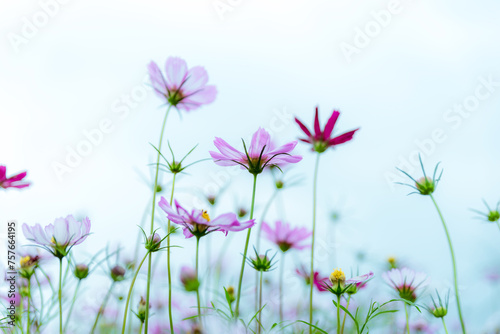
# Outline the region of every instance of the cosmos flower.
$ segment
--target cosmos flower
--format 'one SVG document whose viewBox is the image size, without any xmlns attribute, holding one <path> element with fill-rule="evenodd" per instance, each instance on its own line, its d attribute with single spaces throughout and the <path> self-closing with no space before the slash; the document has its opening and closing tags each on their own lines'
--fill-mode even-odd
<svg viewBox="0 0 500 334">
<path fill-rule="evenodd" d="M 53 224 L 50 224 L 43 228 L 38 224 L 29 227 L 26 223 L 22 225 L 22 229 L 25 236 L 28 240 L 32 241 L 41 246 L 50 252 L 56 257 L 61 258 L 67 255 L 73 246 L 80 244 L 86 239 L 89 234 L 91 226 L 91 222 L 87 216 L 80 222 L 75 219 L 72 215 L 69 215 L 65 218 L 57 218 Z"/>
<path fill-rule="evenodd" d="M 331 285 L 327 283 L 325 285 L 326 289 L 332 293 L 338 296 L 342 295 L 354 286 L 362 285 L 374 277 L 373 271 L 366 274 L 354 277 L 350 279 L 346 279 L 344 272 L 340 269 L 335 269 L 331 274 L 329 278 Z"/>
<path fill-rule="evenodd" d="M 325 287 L 325 283 L 328 279 L 328 277 L 322 277 L 319 272 L 315 271 L 314 274 L 313 279 L 313 283 L 319 292 L 323 292 L 328 291 Z M 300 267 L 296 269 L 296 273 L 305 280 L 306 284 L 310 284 L 311 282 L 310 277 L 310 273 L 309 269 L 306 269 L 302 264 Z"/>
<path fill-rule="evenodd" d="M 196 66 L 189 70 L 186 63 L 183 59 L 175 57 L 169 57 L 166 62 L 165 68 L 166 78 L 162 73 L 156 62 L 151 62 L 148 66 L 149 75 L 155 92 L 169 104 L 175 107 L 179 110 L 189 111 L 194 110 L 205 104 L 209 104 L 215 100 L 217 93 L 215 85 L 207 85 L 208 79 L 208 75 L 206 71 L 202 66 Z"/>
<path fill-rule="evenodd" d="M 483 202 L 487 208 L 487 212 L 482 212 L 478 210 L 472 209 L 470 209 L 480 215 L 482 219 L 484 219 L 489 222 L 493 222 L 491 223 L 497 222 L 497 224 L 500 220 L 500 200 L 493 209 L 488 205 L 486 201 L 483 200 Z"/>
<path fill-rule="evenodd" d="M 419 159 L 421 167 L 423 174 L 423 176 L 417 179 L 415 179 L 410 175 L 406 172 L 398 168 L 397 169 L 408 177 L 413 181 L 413 184 L 409 184 L 398 182 L 396 184 L 404 185 L 416 190 L 408 194 L 432 195 L 436 189 L 439 182 L 443 173 L 443 169 L 437 177 L 439 162 L 435 167 L 432 178 L 427 176 L 420 154 Z"/>
<path fill-rule="evenodd" d="M 302 243 L 309 238 L 313 233 L 303 227 L 301 228 L 292 228 L 290 224 L 281 222 L 282 221 L 276 221 L 274 229 L 265 222 L 263 222 L 262 227 L 263 232 L 265 237 L 270 241 L 278 245 L 280 249 L 284 252 L 292 248 L 298 249 L 299 250 L 310 247 L 310 245 L 306 245 Z"/>
<path fill-rule="evenodd" d="M 271 142 L 269 133 L 264 128 L 260 128 L 253 134 L 251 143 L 248 150 L 243 140 L 244 152 L 239 151 L 220 138 L 216 137 L 214 144 L 220 152 L 209 151 L 215 163 L 221 166 L 232 166 L 239 165 L 255 175 L 259 174 L 267 167 L 275 166 L 280 167 L 290 163 L 296 163 L 302 160 L 302 156 L 292 155 L 289 153 L 295 148 L 297 141 L 291 142 L 279 147 L 275 147 Z"/>
<path fill-rule="evenodd" d="M 296 122 L 307 137 L 307 138 L 299 140 L 307 143 L 312 144 L 312 150 L 321 153 L 325 151 L 330 147 L 342 144 L 349 141 L 353 138 L 355 132 L 359 130 L 359 128 L 345 133 L 335 137 L 332 137 L 332 133 L 334 129 L 335 125 L 340 114 L 338 111 L 334 111 L 327 122 L 323 131 L 322 131 L 320 126 L 319 119 L 318 107 L 316 107 L 315 119 L 314 124 L 314 135 L 298 118 L 294 118 Z"/>
<path fill-rule="evenodd" d="M 195 236 L 199 238 L 215 231 L 220 231 L 226 234 L 230 231 L 233 232 L 241 231 L 251 227 L 255 224 L 255 219 L 244 222 L 239 222 L 236 215 L 233 213 L 229 213 L 223 214 L 211 220 L 206 210 L 193 209 L 190 213 L 185 209 L 175 200 L 175 211 L 169 204 L 167 200 L 162 196 L 160 201 L 158 204 L 162 210 L 166 212 L 167 218 L 173 222 L 182 226 L 184 235 L 187 239 Z"/>
<path fill-rule="evenodd" d="M 17 188 L 19 189 L 27 187 L 30 185 L 29 182 L 23 182 L 23 180 L 26 176 L 28 172 L 22 172 L 8 178 L 6 175 L 6 166 L 1 166 L 0 164 L 0 188 L 5 188 L 3 189 L 12 188 Z"/>
<path fill-rule="evenodd" d="M 401 269 L 396 268 L 382 274 L 382 276 L 387 283 L 396 290 L 401 298 L 411 302 L 415 302 L 418 296 L 417 293 L 418 290 L 425 286 L 427 277 L 424 273 L 418 273 L 406 267 Z"/>
</svg>

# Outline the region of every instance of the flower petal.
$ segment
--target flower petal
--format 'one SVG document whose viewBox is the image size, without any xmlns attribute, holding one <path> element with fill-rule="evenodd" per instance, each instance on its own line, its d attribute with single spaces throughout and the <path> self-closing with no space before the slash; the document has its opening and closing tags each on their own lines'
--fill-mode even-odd
<svg viewBox="0 0 500 334">
<path fill-rule="evenodd" d="M 186 61 L 182 59 L 177 57 L 169 57 L 166 62 L 165 68 L 165 72 L 167 77 L 168 84 L 176 87 L 174 88 L 179 88 L 183 83 L 186 78 L 188 70 L 187 71 L 187 66 Z"/>
<path fill-rule="evenodd" d="M 335 125 L 340 114 L 338 111 L 334 110 L 334 111 L 329 119 L 326 124 L 325 127 L 323 134 L 323 138 L 325 141 L 329 140 Z"/>
</svg>

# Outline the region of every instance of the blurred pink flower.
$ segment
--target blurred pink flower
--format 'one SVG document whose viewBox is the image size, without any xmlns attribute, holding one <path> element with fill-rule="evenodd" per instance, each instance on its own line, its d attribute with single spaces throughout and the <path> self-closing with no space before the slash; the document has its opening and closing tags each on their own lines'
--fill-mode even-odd
<svg viewBox="0 0 500 334">
<path fill-rule="evenodd" d="M 328 277 L 321 277 L 319 272 L 315 271 L 314 274 L 313 279 L 313 283 L 315 287 L 316 287 L 318 291 L 323 292 L 328 291 L 325 286 L 325 284 L 328 280 Z M 307 285 L 308 284 L 309 285 L 311 281 L 310 278 L 310 273 L 309 269 L 307 269 L 302 265 L 301 264 L 300 268 L 296 268 L 296 273 L 304 279 Z"/>
<path fill-rule="evenodd" d="M 61 258 L 67 255 L 73 246 L 80 244 L 86 239 L 89 234 L 91 226 L 91 222 L 87 216 L 80 222 L 75 219 L 72 215 L 69 215 L 65 218 L 57 218 L 53 224 L 50 224 L 43 228 L 38 224 L 29 227 L 26 223 L 21 226 L 24 234 L 27 239 L 36 243 L 50 252 L 55 256 Z"/>
<path fill-rule="evenodd" d="M 404 268 L 400 269 L 396 268 L 388 272 L 383 273 L 382 276 L 387 283 L 397 291 L 400 297 L 407 300 L 411 302 L 415 302 L 418 296 L 416 291 L 426 285 L 427 276 L 423 273 L 418 273 L 408 268 Z"/>
<path fill-rule="evenodd" d="M 319 121 L 318 106 L 316 109 L 314 124 L 314 134 L 312 134 L 308 128 L 297 118 L 294 118 L 296 122 L 307 137 L 306 139 L 300 139 L 301 141 L 312 144 L 312 150 L 321 153 L 325 151 L 329 148 L 352 140 L 354 133 L 359 130 L 359 128 L 345 133 L 338 136 L 332 138 L 332 134 L 337 120 L 340 114 L 338 111 L 334 111 L 331 116 L 327 122 L 323 131 L 321 129 Z"/>
<path fill-rule="evenodd" d="M 280 249 L 284 252 L 292 248 L 294 248 L 299 250 L 310 247 L 310 245 L 301 244 L 313 234 L 308 229 L 303 227 L 299 228 L 292 228 L 290 224 L 281 222 L 282 221 L 276 221 L 274 229 L 265 222 L 262 223 L 262 229 L 266 238 L 270 241 L 278 245 Z"/>
<path fill-rule="evenodd" d="M 239 222 L 236 215 L 233 213 L 229 213 L 223 214 L 213 219 L 210 218 L 207 212 L 203 210 L 193 209 L 190 213 L 185 209 L 175 200 L 175 210 L 170 206 L 167 200 L 162 196 L 158 204 L 162 210 L 166 212 L 168 219 L 177 224 L 183 226 L 183 232 L 185 237 L 188 238 L 195 236 L 199 238 L 215 231 L 221 231 L 227 235 L 229 231 L 234 232 L 241 231 L 251 227 L 256 223 L 254 219 L 244 222 Z"/>
<path fill-rule="evenodd" d="M 271 141 L 269 133 L 264 128 L 259 128 L 253 135 L 248 151 L 243 141 L 244 152 L 238 151 L 221 138 L 215 137 L 214 144 L 220 152 L 209 151 L 215 163 L 221 166 L 234 166 L 238 165 L 246 169 L 254 175 L 259 174 L 267 167 L 275 166 L 279 167 L 291 163 L 296 163 L 302 160 L 302 156 L 289 154 L 295 148 L 297 141 L 291 142 L 279 147 L 275 148 Z"/>
<path fill-rule="evenodd" d="M 198 66 L 188 69 L 185 60 L 175 57 L 169 57 L 166 62 L 165 69 L 166 78 L 164 77 L 160 69 L 156 63 L 152 61 L 148 66 L 149 75 L 155 92 L 161 97 L 165 99 L 168 104 L 175 107 L 179 110 L 191 111 L 196 109 L 205 104 L 209 104 L 215 100 L 217 93 L 215 85 L 207 85 L 208 79 L 208 75 L 204 67 Z"/>
<path fill-rule="evenodd" d="M 9 178 L 7 178 L 6 173 L 6 166 L 1 166 L 0 164 L 0 188 L 5 188 L 3 189 L 12 188 L 18 188 L 18 189 L 27 187 L 30 185 L 29 182 L 23 182 L 22 180 L 26 177 L 27 173 L 28 172 L 22 172 L 13 176 Z"/>
</svg>

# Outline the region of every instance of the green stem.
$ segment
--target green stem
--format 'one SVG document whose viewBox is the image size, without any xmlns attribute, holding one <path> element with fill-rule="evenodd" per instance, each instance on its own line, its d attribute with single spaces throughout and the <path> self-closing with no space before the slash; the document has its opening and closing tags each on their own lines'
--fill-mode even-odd
<svg viewBox="0 0 500 334">
<path fill-rule="evenodd" d="M 451 239 L 443 216 L 432 194 L 430 196 L 435 206 L 441 220 L 448 242 L 451 255 L 453 268 L 454 283 L 454 287 L 456 298 L 457 305 L 462 331 L 463 334 L 466 334 L 466 331 L 464 322 L 461 309 L 458 286 L 457 272 L 456 263 L 454 252 Z"/>
<path fill-rule="evenodd" d="M 200 237 L 197 237 L 196 246 L 196 265 L 195 263 L 196 277 L 196 278 L 199 283 L 199 277 L 198 273 L 199 267 L 199 243 Z M 201 320 L 201 316 L 200 297 L 199 293 L 200 287 L 200 285 L 199 284 L 196 290 L 197 298 L 197 305 L 198 317 L 200 325 L 201 325 L 202 321 Z"/>
<path fill-rule="evenodd" d="M 65 325 L 64 326 L 64 331 L 66 334 L 67 330 L 67 327 L 69 323 L 71 314 L 76 300 L 78 291 L 81 283 L 81 279 L 79 279 L 73 296 L 71 305 L 67 316 Z"/>
<path fill-rule="evenodd" d="M 235 310 L 235 318 L 237 319 L 239 315 L 239 306 L 240 302 L 241 294 L 242 283 L 244 270 L 248 247 L 251 233 L 251 228 L 249 228 L 247 234 L 245 246 L 243 256 L 239 279 L 237 297 L 236 305 Z M 254 209 L 256 190 L 257 178 L 257 174 L 254 174 L 252 197 L 252 199 L 250 213 L 250 220 L 253 219 Z"/>
<path fill-rule="evenodd" d="M 406 328 L 407 334 L 410 334 L 409 317 L 408 314 L 407 305 L 408 304 L 404 303 L 405 310 L 406 322 Z"/>
<path fill-rule="evenodd" d="M 91 333 L 92 334 L 94 333 L 96 328 L 97 328 L 98 321 L 100 317 L 103 313 L 108 301 L 115 283 L 115 281 L 113 281 L 105 296 L 97 314 L 95 321 L 92 328 Z"/>
<path fill-rule="evenodd" d="M 141 324 L 139 330 L 139 334 L 141 334 L 143 330 L 144 322 L 141 322 Z"/>
<path fill-rule="evenodd" d="M 341 327 L 340 322 L 340 295 L 337 295 L 337 334 L 340 334 Z"/>
<path fill-rule="evenodd" d="M 168 287 L 168 302 L 169 322 L 170 326 L 171 334 L 174 334 L 174 329 L 172 311 L 172 281 L 171 276 L 170 253 L 170 236 L 171 222 L 172 221 L 168 220 L 167 227 L 168 228 L 167 233 L 168 233 L 167 238 L 167 265 Z M 175 186 L 175 182 L 177 173 L 174 173 L 173 176 L 172 188 L 171 192 L 170 201 L 169 203 L 172 207 Z"/>
<path fill-rule="evenodd" d="M 63 332 L 63 328 L 62 323 L 63 325 L 62 316 L 63 318 L 62 307 L 62 257 L 60 257 L 59 260 L 59 285 L 58 292 L 59 312 L 59 328 L 60 334 L 64 333 Z"/>
<path fill-rule="evenodd" d="M 448 334 L 448 332 L 445 322 L 444 317 L 440 318 L 442 319 L 443 326 L 446 334 Z"/>
<path fill-rule="evenodd" d="M 262 323 L 262 291 L 263 275 L 263 271 L 260 271 L 260 275 L 259 294 L 259 315 L 258 328 L 258 332 L 259 334 L 261 333 Z"/>
<path fill-rule="evenodd" d="M 132 280 L 127 297 L 125 308 L 125 312 L 122 327 L 122 334 L 126 333 L 125 332 L 126 323 L 128 310 L 132 292 L 135 282 L 142 266 L 149 254 L 149 252 L 147 252 L 140 263 Z"/>
<path fill-rule="evenodd" d="M 155 208 L 156 204 L 156 197 L 158 181 L 160 156 L 161 149 L 166 123 L 171 107 L 171 105 L 169 105 L 164 118 L 162 126 L 159 140 L 159 144 L 157 148 L 158 152 L 157 157 L 155 177 L 155 181 L 153 191 L 152 209 L 151 218 L 150 234 L 152 235 L 154 231 Z M 151 257 L 153 253 L 149 252 L 148 261 L 147 289 L 146 298 L 146 305 L 150 306 L 149 305 L 150 289 L 151 278 L 152 274 L 152 264 Z M 149 307 L 146 307 L 145 320 L 145 333 L 148 333 Z"/>
<path fill-rule="evenodd" d="M 345 323 L 347 314 L 347 312 L 344 312 L 344 315 L 341 328 L 341 333 L 343 334 L 344 332 Z M 351 296 L 350 294 L 347 300 L 346 308 L 348 311 L 348 309 L 350 302 Z"/>
<path fill-rule="evenodd" d="M 500 221 L 497 221 L 497 225 L 499 228 L 500 230 Z"/>
<path fill-rule="evenodd" d="M 313 325 L 313 290 L 314 286 L 313 282 L 314 276 L 314 253 L 315 237 L 316 217 L 317 195 L 317 183 L 319 164 L 320 159 L 320 155 L 318 152 L 316 159 L 314 172 L 313 183 L 313 200 L 312 229 L 312 233 L 311 256 L 311 261 L 310 280 L 311 280 L 310 284 L 309 307 L 309 323 Z M 312 334 L 313 327 L 309 325 L 309 334 Z"/>
<path fill-rule="evenodd" d="M 27 282 L 28 296 L 27 315 L 27 334 L 31 333 L 30 332 L 30 316 L 31 298 L 31 278 L 28 278 Z"/>
<path fill-rule="evenodd" d="M 283 278 L 284 272 L 285 254 L 287 253 L 283 252 L 282 254 L 280 266 L 280 272 L 279 291 L 279 308 L 280 322 L 283 322 Z"/>
</svg>

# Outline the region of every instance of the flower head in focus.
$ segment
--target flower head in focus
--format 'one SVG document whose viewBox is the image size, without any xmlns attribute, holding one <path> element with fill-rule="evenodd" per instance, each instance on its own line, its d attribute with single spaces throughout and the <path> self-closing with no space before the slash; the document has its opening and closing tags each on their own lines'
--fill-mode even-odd
<svg viewBox="0 0 500 334">
<path fill-rule="evenodd" d="M 22 225 L 22 229 L 25 236 L 28 240 L 32 241 L 41 246 L 50 252 L 56 257 L 61 258 L 67 255 L 73 246 L 80 244 L 86 239 L 90 232 L 91 223 L 88 217 L 83 218 L 82 221 L 78 221 L 71 215 L 69 215 L 65 218 L 57 218 L 54 223 L 48 225 L 43 228 L 38 224 L 29 227 L 26 223 Z"/>
<path fill-rule="evenodd" d="M 0 165 L 0 188 L 5 188 L 3 189 L 12 188 L 17 188 L 19 189 L 24 188 L 29 186 L 31 184 L 30 183 L 22 180 L 27 176 L 27 172 L 22 172 L 10 177 L 6 177 L 6 166 Z"/>
<path fill-rule="evenodd" d="M 417 291 L 426 285 L 427 276 L 423 273 L 418 273 L 406 267 L 401 269 L 396 268 L 384 273 L 382 275 L 387 284 L 396 290 L 401 298 L 413 303 L 417 300 L 418 296 Z"/>
<path fill-rule="evenodd" d="M 330 147 L 336 146 L 352 140 L 355 132 L 359 130 L 359 128 L 345 133 L 335 137 L 332 137 L 332 133 L 339 116 L 341 112 L 334 111 L 327 122 L 323 130 L 321 130 L 319 118 L 318 106 L 316 109 L 314 124 L 314 135 L 298 118 L 294 118 L 296 122 L 307 137 L 307 138 L 299 140 L 307 143 L 312 144 L 312 150 L 321 153 L 325 152 Z"/>
<path fill-rule="evenodd" d="M 21 276 L 28 279 L 33 275 L 40 262 L 46 258 L 40 253 L 39 248 L 29 247 L 22 247 L 17 251 L 20 258 L 18 271 Z"/>
<path fill-rule="evenodd" d="M 366 274 L 354 277 L 350 279 L 346 279 L 344 272 L 340 269 L 334 269 L 329 278 L 331 285 L 325 282 L 325 288 L 332 293 L 338 296 L 340 296 L 345 293 L 354 286 L 357 286 L 358 284 L 362 285 L 369 281 L 374 276 L 373 272 Z"/>
<path fill-rule="evenodd" d="M 275 264 L 276 263 L 272 261 L 276 255 L 275 253 L 271 258 L 267 255 L 269 251 L 268 249 L 265 254 L 259 254 L 255 248 L 254 246 L 255 257 L 251 258 L 250 257 L 246 259 L 249 265 L 257 271 L 264 272 L 270 271 L 274 268 L 272 268 Z"/>
<path fill-rule="evenodd" d="M 309 238 L 313 233 L 306 228 L 292 228 L 290 224 L 281 222 L 282 221 L 276 221 L 274 229 L 265 222 L 263 222 L 262 229 L 266 238 L 270 241 L 274 243 L 284 252 L 292 248 L 300 250 L 311 246 L 302 243 Z"/>
<path fill-rule="evenodd" d="M 166 62 L 165 69 L 165 77 L 156 63 L 152 61 L 148 66 L 148 71 L 153 88 L 157 95 L 164 99 L 166 103 L 180 110 L 189 111 L 194 110 L 205 104 L 209 104 L 215 100 L 217 93 L 215 85 L 207 85 L 208 81 L 208 75 L 204 67 L 198 66 L 188 69 L 187 64 L 183 59 L 175 57 L 169 57 Z"/>
<path fill-rule="evenodd" d="M 444 299 L 442 299 L 436 289 L 436 294 L 437 298 L 435 299 L 431 295 L 432 304 L 433 305 L 429 307 L 425 307 L 430 314 L 437 318 L 442 318 L 446 316 L 448 312 L 449 296 L 449 290 Z"/>
<path fill-rule="evenodd" d="M 158 204 L 163 211 L 167 214 L 167 218 L 174 223 L 182 226 L 184 235 L 187 238 L 195 237 L 199 238 L 215 231 L 220 231 L 224 233 L 241 231 L 251 227 L 255 224 L 255 219 L 244 222 L 239 222 L 235 214 L 233 213 L 229 213 L 223 214 L 213 219 L 211 219 L 207 211 L 194 209 L 189 212 L 185 209 L 175 200 L 175 209 L 170 206 L 167 200 L 162 196 L 160 201 Z"/>
<path fill-rule="evenodd" d="M 423 176 L 418 179 L 415 179 L 406 172 L 398 168 L 397 169 L 411 179 L 414 183 L 413 185 L 399 182 L 395 182 L 398 184 L 408 186 L 416 190 L 408 194 L 409 195 L 413 194 L 428 195 L 432 195 L 436 189 L 437 185 L 441 178 L 443 171 L 442 169 L 438 177 L 437 174 L 440 163 L 439 162 L 435 167 L 432 178 L 427 176 L 420 154 L 419 159 L 421 167 L 423 174 Z"/>
<path fill-rule="evenodd" d="M 239 151 L 220 138 L 216 137 L 214 144 L 220 152 L 209 151 L 210 154 L 217 165 L 224 166 L 234 166 L 238 165 L 247 170 L 252 174 L 256 175 L 261 173 L 267 167 L 275 166 L 279 168 L 287 164 L 296 163 L 302 160 L 302 156 L 290 155 L 291 151 L 295 148 L 297 141 L 291 142 L 279 147 L 275 147 L 271 142 L 270 135 L 265 129 L 259 128 L 253 135 L 248 150 L 244 141 L 243 142 L 244 152 Z"/>
</svg>

